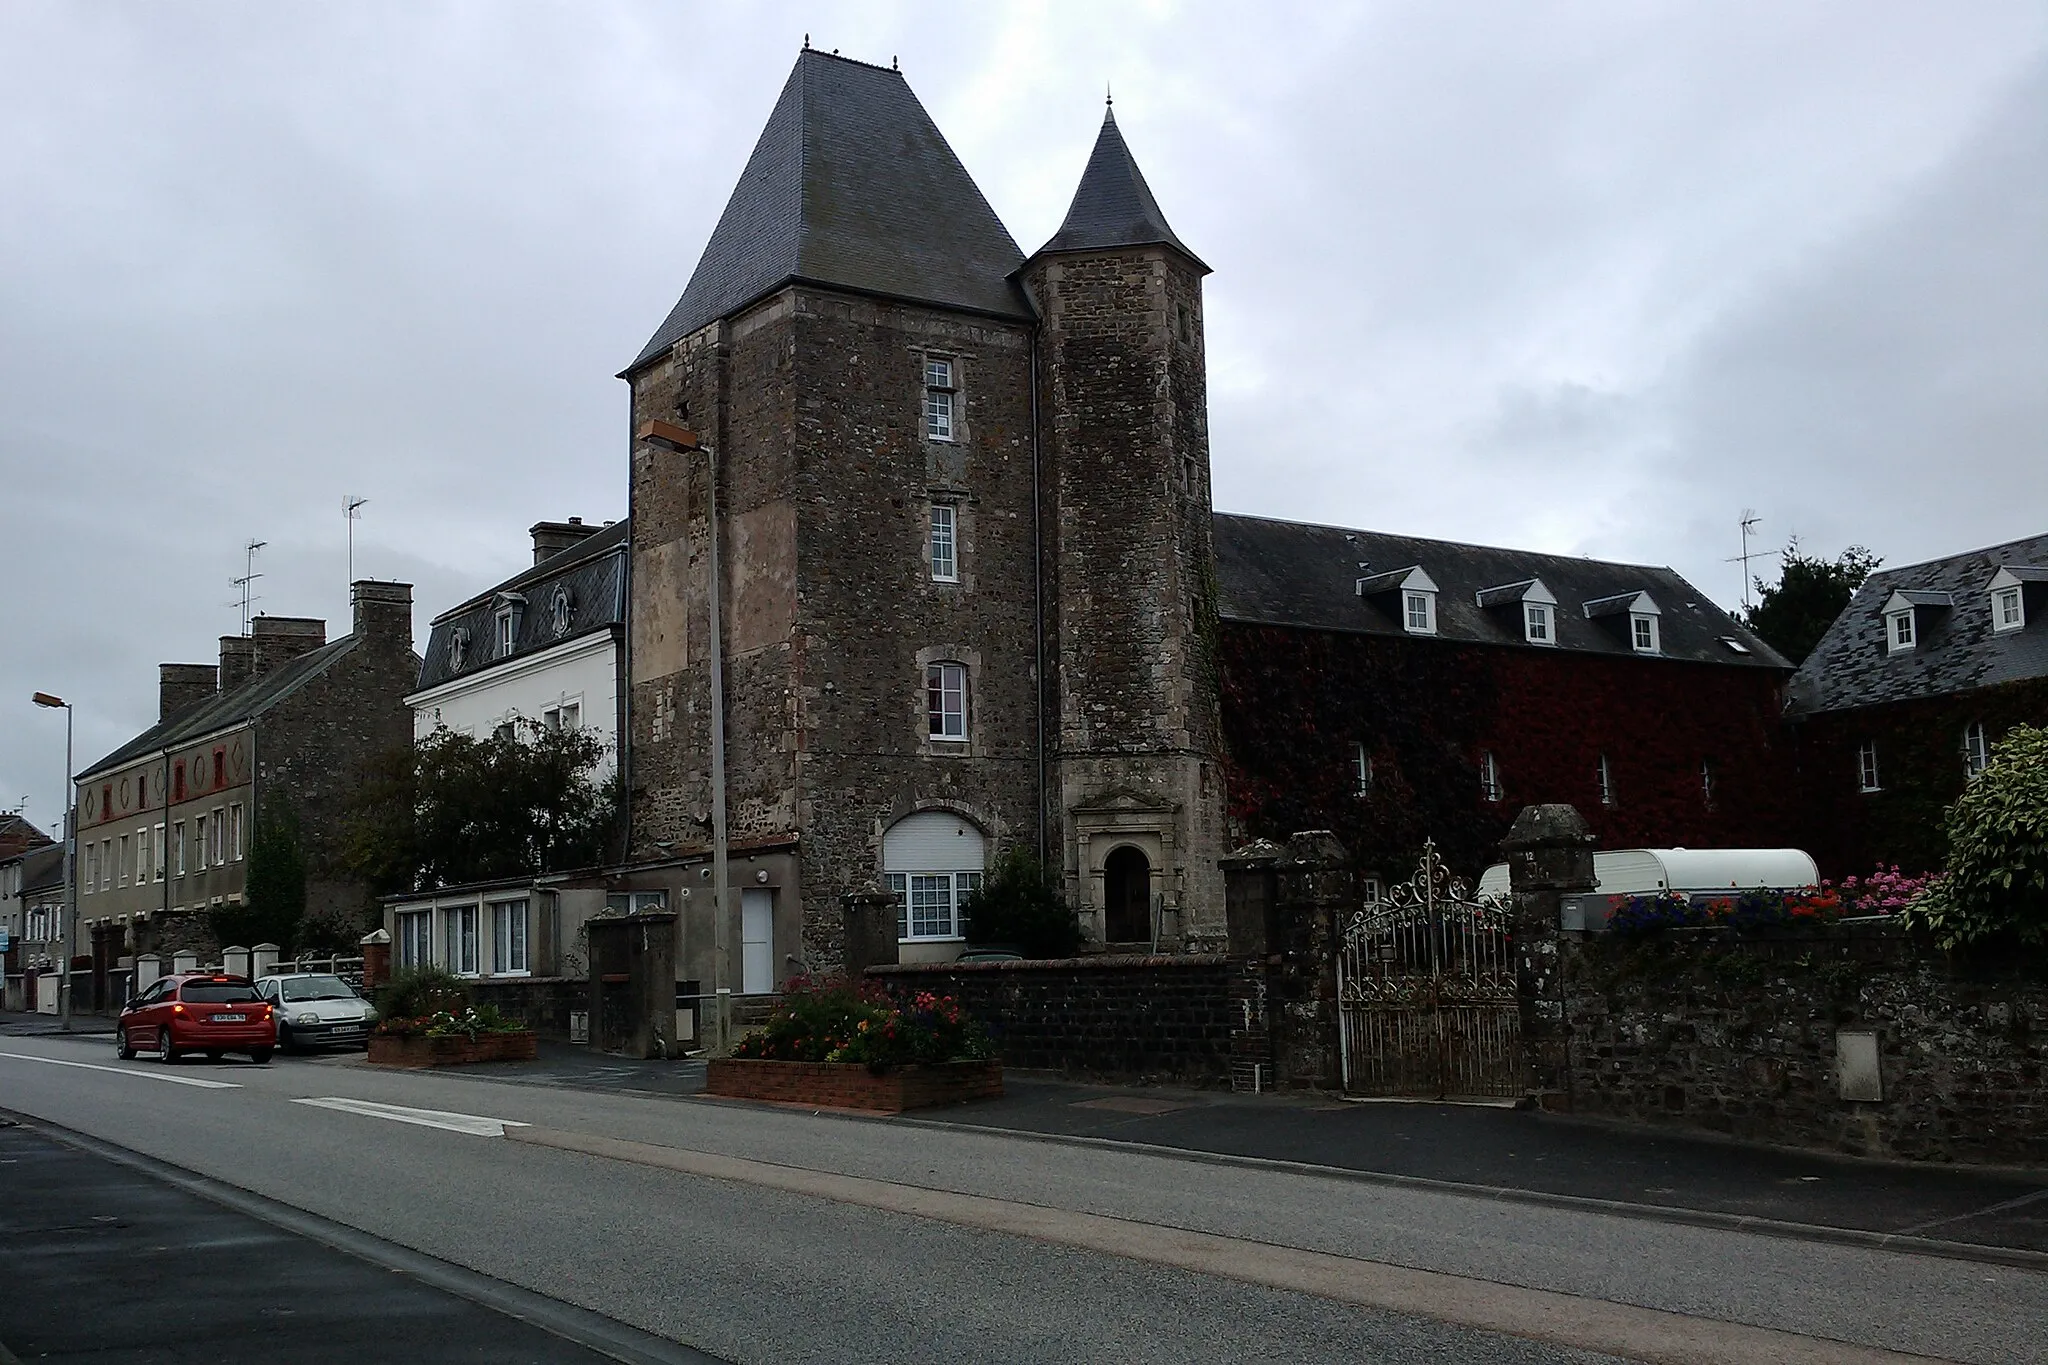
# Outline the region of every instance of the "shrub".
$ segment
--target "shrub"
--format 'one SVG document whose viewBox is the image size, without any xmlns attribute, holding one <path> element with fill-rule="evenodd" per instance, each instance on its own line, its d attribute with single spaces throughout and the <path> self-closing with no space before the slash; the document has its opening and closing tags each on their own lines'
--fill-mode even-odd
<svg viewBox="0 0 2048 1365">
<path fill-rule="evenodd" d="M 783 1061 L 864 1063 L 877 1070 L 896 1065 L 988 1058 L 995 1052 L 988 1033 L 950 997 L 924 991 L 895 996 L 875 981 L 856 984 L 837 977 L 818 982 L 800 977 L 791 981 L 764 1030 L 741 1040 L 734 1048 L 735 1057 Z"/>
<path fill-rule="evenodd" d="M 1974 778 L 1946 815 L 1947 867 L 1941 879 L 1905 912 L 1906 922 L 1948 950 L 2005 938 L 2032 945 L 2048 941 L 2048 729 L 2016 724 L 1991 751 L 1989 766 Z"/>
<path fill-rule="evenodd" d="M 387 1020 L 420 1019 L 444 1012 L 456 1013 L 468 1008 L 471 1002 L 471 991 L 461 979 L 438 967 L 425 966 L 400 970 L 378 990 L 375 1001 L 380 1016 Z"/>
<path fill-rule="evenodd" d="M 458 1010 L 444 1010 L 420 1016 L 396 1016 L 385 1019 L 375 1031 L 382 1036 L 444 1038 L 463 1036 L 474 1042 L 480 1034 L 524 1032 L 527 1027 L 525 1021 L 504 1016 L 492 1004 L 466 1006 Z"/>
<path fill-rule="evenodd" d="M 1071 957 L 1078 952 L 1084 939 L 1074 912 L 1061 895 L 1056 875 L 1027 850 L 1014 847 L 999 857 L 979 888 L 968 895 L 961 904 L 968 940 L 975 945 L 1009 945 L 1026 957 L 1040 959 Z"/>
</svg>

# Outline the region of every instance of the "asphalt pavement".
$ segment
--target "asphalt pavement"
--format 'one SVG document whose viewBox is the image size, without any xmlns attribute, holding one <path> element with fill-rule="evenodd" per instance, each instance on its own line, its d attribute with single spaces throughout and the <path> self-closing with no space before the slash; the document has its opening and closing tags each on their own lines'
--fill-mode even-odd
<svg viewBox="0 0 2048 1365">
<path fill-rule="evenodd" d="M 713 1358 L 382 1243 L 241 1193 L 232 1207 L 202 1194 L 211 1182 L 150 1170 L 151 1163 L 113 1157 L 0 1118 L 0 1263 L 7 1275 L 0 1301 L 0 1362 L 183 1362 L 270 1358 L 300 1365 L 355 1365 L 394 1358 L 395 1344 L 417 1365 L 598 1365 L 615 1360 L 716 1364 Z M 318 1231 L 356 1248 L 356 1255 L 314 1234 Z"/>
<path fill-rule="evenodd" d="M 1800 1228 L 1835 1229 L 2048 1254 L 2048 1172 L 1992 1171 L 1834 1156 L 1488 1105 L 1350 1102 L 1325 1096 L 1243 1095 L 1222 1091 L 1078 1084 L 1012 1071 L 1003 1098 L 920 1112 L 908 1119 L 1084 1143 L 1136 1144 L 1207 1156 L 1290 1163 L 1476 1189 L 1622 1204 L 1648 1216 L 1660 1211 L 1782 1223 L 1789 1234 Z M 646 1096 L 686 1097 L 702 1093 L 703 1062 L 625 1059 L 545 1042 L 536 1061 L 446 1070 L 442 1073 L 497 1081 Z"/>
</svg>

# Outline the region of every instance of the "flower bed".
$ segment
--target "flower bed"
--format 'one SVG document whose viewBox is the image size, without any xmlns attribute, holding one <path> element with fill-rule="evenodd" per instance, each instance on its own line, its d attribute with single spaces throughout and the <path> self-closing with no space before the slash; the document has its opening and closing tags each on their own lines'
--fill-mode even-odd
<svg viewBox="0 0 2048 1365">
<path fill-rule="evenodd" d="M 983 1059 L 900 1066 L 877 1071 L 863 1063 L 815 1063 L 736 1058 L 710 1061 L 705 1093 L 725 1097 L 889 1113 L 1002 1096 L 1002 1068 L 999 1060 Z"/>
<path fill-rule="evenodd" d="M 1849 877 L 1839 884 L 1824 880 L 1820 885 L 1792 890 L 1753 890 L 1732 894 L 1701 895 L 1678 892 L 1610 897 L 1609 931 L 1625 935 L 1654 933 L 1670 929 L 1719 927 L 1752 931 L 1828 924 L 1844 918 L 1888 916 L 1908 908 L 1927 892 L 1934 878 L 1903 876 L 1898 868 L 1879 868 L 1870 878 Z"/>
<path fill-rule="evenodd" d="M 987 1033 L 949 996 L 914 990 L 895 997 L 882 982 L 792 979 L 764 1030 L 738 1042 L 733 1058 L 712 1061 L 707 1079 L 707 1094 L 892 1113 L 1002 1094 L 1001 1066 Z"/>
<path fill-rule="evenodd" d="M 368 1060 L 375 1064 L 411 1067 L 445 1066 L 494 1061 L 532 1060 L 537 1056 L 536 1034 L 521 1021 L 506 1018 L 488 1005 L 464 1008 L 460 1013 L 446 1010 L 423 1016 L 388 1018 L 379 1024 L 369 1040 Z"/>
<path fill-rule="evenodd" d="M 368 1060 L 374 1064 L 401 1067 L 424 1067 L 462 1065 L 484 1062 L 531 1060 L 537 1057 L 536 1036 L 532 1031 L 523 1030 L 514 1032 L 486 1032 L 473 1038 L 460 1034 L 438 1037 L 421 1034 L 410 1036 L 383 1034 L 374 1035 L 369 1039 Z"/>
</svg>

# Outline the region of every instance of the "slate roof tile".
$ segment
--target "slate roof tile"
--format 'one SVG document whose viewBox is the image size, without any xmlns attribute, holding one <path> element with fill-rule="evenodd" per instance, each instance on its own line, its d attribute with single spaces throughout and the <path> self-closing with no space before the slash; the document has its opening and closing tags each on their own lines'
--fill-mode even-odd
<svg viewBox="0 0 2048 1365">
<path fill-rule="evenodd" d="M 2016 570 L 2048 568 L 2048 535 L 2038 535 L 1914 565 L 1876 571 L 1865 581 L 1798 671 L 1788 690 L 1788 715 L 1801 716 L 1957 693 L 2019 680 L 2048 677 L 2048 593 L 2035 586 L 2026 587 L 2026 624 L 2019 630 L 1993 631 L 1988 586 L 2002 567 Z M 1916 611 L 1917 641 L 1913 650 L 1887 653 L 1882 610 L 1895 591 L 1929 602 L 1931 609 Z M 2044 579 L 2015 573 L 2025 582 L 2040 584 Z"/>
<path fill-rule="evenodd" d="M 1108 111 L 1062 227 L 1034 256 L 1050 253 L 1162 244 L 1172 246 L 1207 271 L 1207 267 L 1181 242 L 1166 220 L 1124 140 L 1112 113 Z"/>
<path fill-rule="evenodd" d="M 434 618 L 415 690 L 421 691 L 596 632 L 625 624 L 625 556 L 630 537 L 630 520 L 622 520 L 589 535 L 575 545 L 515 575 Z M 501 594 L 519 594 L 527 600 L 513 654 L 498 656 L 494 648 L 498 600 Z M 557 587 L 568 593 L 567 627 L 557 633 L 552 608 Z M 458 631 L 468 632 L 463 662 L 456 666 L 449 644 Z"/>
</svg>

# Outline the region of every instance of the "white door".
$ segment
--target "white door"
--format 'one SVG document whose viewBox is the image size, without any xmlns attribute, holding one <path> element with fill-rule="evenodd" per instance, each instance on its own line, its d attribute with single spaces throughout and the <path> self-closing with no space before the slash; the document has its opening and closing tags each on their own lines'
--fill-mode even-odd
<svg viewBox="0 0 2048 1365">
<path fill-rule="evenodd" d="M 775 989 L 773 946 L 773 889 L 747 887 L 742 894 L 742 993 L 747 994 L 767 994 Z"/>
</svg>

